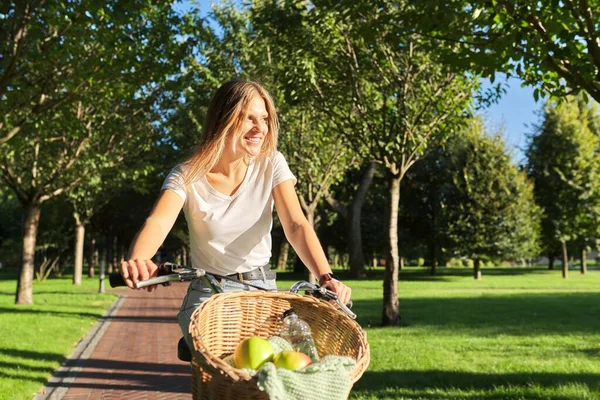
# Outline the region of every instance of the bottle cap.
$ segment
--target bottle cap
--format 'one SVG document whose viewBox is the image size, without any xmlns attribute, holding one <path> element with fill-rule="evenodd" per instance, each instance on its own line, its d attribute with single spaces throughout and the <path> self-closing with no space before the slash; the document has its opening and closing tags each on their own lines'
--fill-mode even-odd
<svg viewBox="0 0 600 400">
<path fill-rule="evenodd" d="M 296 313 L 294 309 L 292 308 L 287 310 L 283 313 L 283 316 L 284 318 L 288 316 L 293 314 L 295 315 Z"/>
</svg>

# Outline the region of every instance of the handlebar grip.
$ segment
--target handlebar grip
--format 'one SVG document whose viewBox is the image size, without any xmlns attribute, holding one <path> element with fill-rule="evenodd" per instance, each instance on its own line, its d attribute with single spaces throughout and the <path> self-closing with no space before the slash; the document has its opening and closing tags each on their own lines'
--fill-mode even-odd
<svg viewBox="0 0 600 400">
<path fill-rule="evenodd" d="M 179 280 L 179 276 L 174 274 L 172 275 L 167 275 L 159 276 L 147 279 L 148 280 L 138 281 L 138 282 L 135 286 L 139 289 L 158 284 L 165 284 L 169 282 Z"/>
<path fill-rule="evenodd" d="M 109 276 L 109 281 L 110 285 L 112 288 L 124 286 L 127 286 L 125 282 L 125 281 L 120 273 L 111 273 Z"/>
</svg>

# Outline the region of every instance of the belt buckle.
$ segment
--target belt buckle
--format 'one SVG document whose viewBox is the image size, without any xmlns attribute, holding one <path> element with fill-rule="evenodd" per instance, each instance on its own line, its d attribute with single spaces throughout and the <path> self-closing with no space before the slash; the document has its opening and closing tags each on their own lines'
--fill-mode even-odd
<svg viewBox="0 0 600 400">
<path fill-rule="evenodd" d="M 240 281 L 244 281 L 243 273 L 241 273 L 237 272 L 236 275 L 237 273 L 237 279 Z"/>
</svg>

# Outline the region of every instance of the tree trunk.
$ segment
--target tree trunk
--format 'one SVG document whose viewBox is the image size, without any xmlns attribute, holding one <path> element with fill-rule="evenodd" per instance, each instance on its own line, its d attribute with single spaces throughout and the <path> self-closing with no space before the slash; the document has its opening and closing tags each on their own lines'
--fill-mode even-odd
<svg viewBox="0 0 600 400">
<path fill-rule="evenodd" d="M 16 304 L 33 304 L 33 298 L 32 287 L 34 270 L 35 248 L 41 210 L 41 203 L 33 202 L 28 204 L 23 204 L 24 212 L 22 246 L 21 269 L 20 269 L 15 301 Z"/>
<path fill-rule="evenodd" d="M 280 249 L 276 269 L 280 271 L 282 271 L 286 270 L 289 251 L 290 246 L 288 241 L 286 239 L 282 239 L 280 246 Z"/>
<path fill-rule="evenodd" d="M 386 252 L 386 262 L 383 286 L 383 311 L 382 326 L 396 326 L 400 324 L 398 293 L 399 258 L 398 245 L 398 223 L 401 176 L 393 175 L 389 179 L 389 198 L 390 200 L 388 210 L 388 240 Z"/>
<path fill-rule="evenodd" d="M 90 238 L 90 245 L 88 261 L 88 277 L 93 278 L 95 275 L 95 268 L 98 263 L 99 256 L 98 251 L 96 244 L 96 233 L 91 231 Z"/>
<path fill-rule="evenodd" d="M 99 293 L 105 293 L 105 273 L 107 261 L 106 258 L 106 251 L 103 250 L 99 260 Z"/>
<path fill-rule="evenodd" d="M 114 237 L 110 236 L 108 236 L 106 242 L 107 264 L 107 273 L 110 274 L 115 271 L 114 270 Z"/>
<path fill-rule="evenodd" d="M 582 248 L 581 253 L 581 263 L 580 270 L 581 274 L 587 274 L 587 252 L 585 248 Z"/>
<path fill-rule="evenodd" d="M 481 274 L 480 263 L 480 259 L 478 258 L 477 257 L 474 261 L 474 279 L 479 280 L 481 280 Z"/>
<path fill-rule="evenodd" d="M 430 259 L 431 267 L 430 274 L 431 276 L 435 276 L 437 271 L 437 265 L 436 246 L 436 241 L 435 232 L 432 232 L 431 238 L 430 241 L 430 250 L 429 248 L 430 255 Z"/>
<path fill-rule="evenodd" d="M 370 162 L 363 174 L 361 180 L 359 187 L 353 198 L 348 214 L 348 241 L 349 257 L 350 273 L 352 277 L 360 279 L 366 276 L 364 268 L 365 266 L 365 259 L 363 249 L 361 225 L 362 208 L 363 208 L 369 188 L 373 180 L 376 163 Z"/>
<path fill-rule="evenodd" d="M 561 240 L 562 248 L 563 261 L 562 270 L 562 277 L 565 279 L 569 278 L 568 277 L 568 267 L 569 269 L 568 263 L 568 259 L 567 244 L 565 240 Z"/>
<path fill-rule="evenodd" d="M 75 243 L 74 271 L 73 276 L 73 285 L 81 285 L 82 281 L 83 263 L 83 252 L 85 232 L 85 226 L 82 222 L 78 213 L 75 212 L 74 214 L 76 228 Z"/>
<path fill-rule="evenodd" d="M 554 270 L 554 265 L 555 257 L 554 255 L 550 255 L 548 258 L 548 269 L 550 270 Z"/>
</svg>

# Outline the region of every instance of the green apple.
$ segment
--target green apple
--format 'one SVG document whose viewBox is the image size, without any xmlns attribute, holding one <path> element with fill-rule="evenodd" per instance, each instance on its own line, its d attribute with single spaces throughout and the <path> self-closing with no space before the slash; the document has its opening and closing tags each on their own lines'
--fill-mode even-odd
<svg viewBox="0 0 600 400">
<path fill-rule="evenodd" d="M 257 370 L 266 362 L 273 360 L 274 354 L 274 350 L 270 342 L 257 336 L 253 336 L 245 339 L 238 344 L 234 353 L 234 363 L 237 368 L 248 368 Z"/>
<path fill-rule="evenodd" d="M 283 368 L 291 370 L 294 370 L 305 367 L 312 363 L 311 358 L 307 355 L 301 352 L 289 350 L 285 350 L 276 355 L 273 361 L 277 368 Z"/>
</svg>

